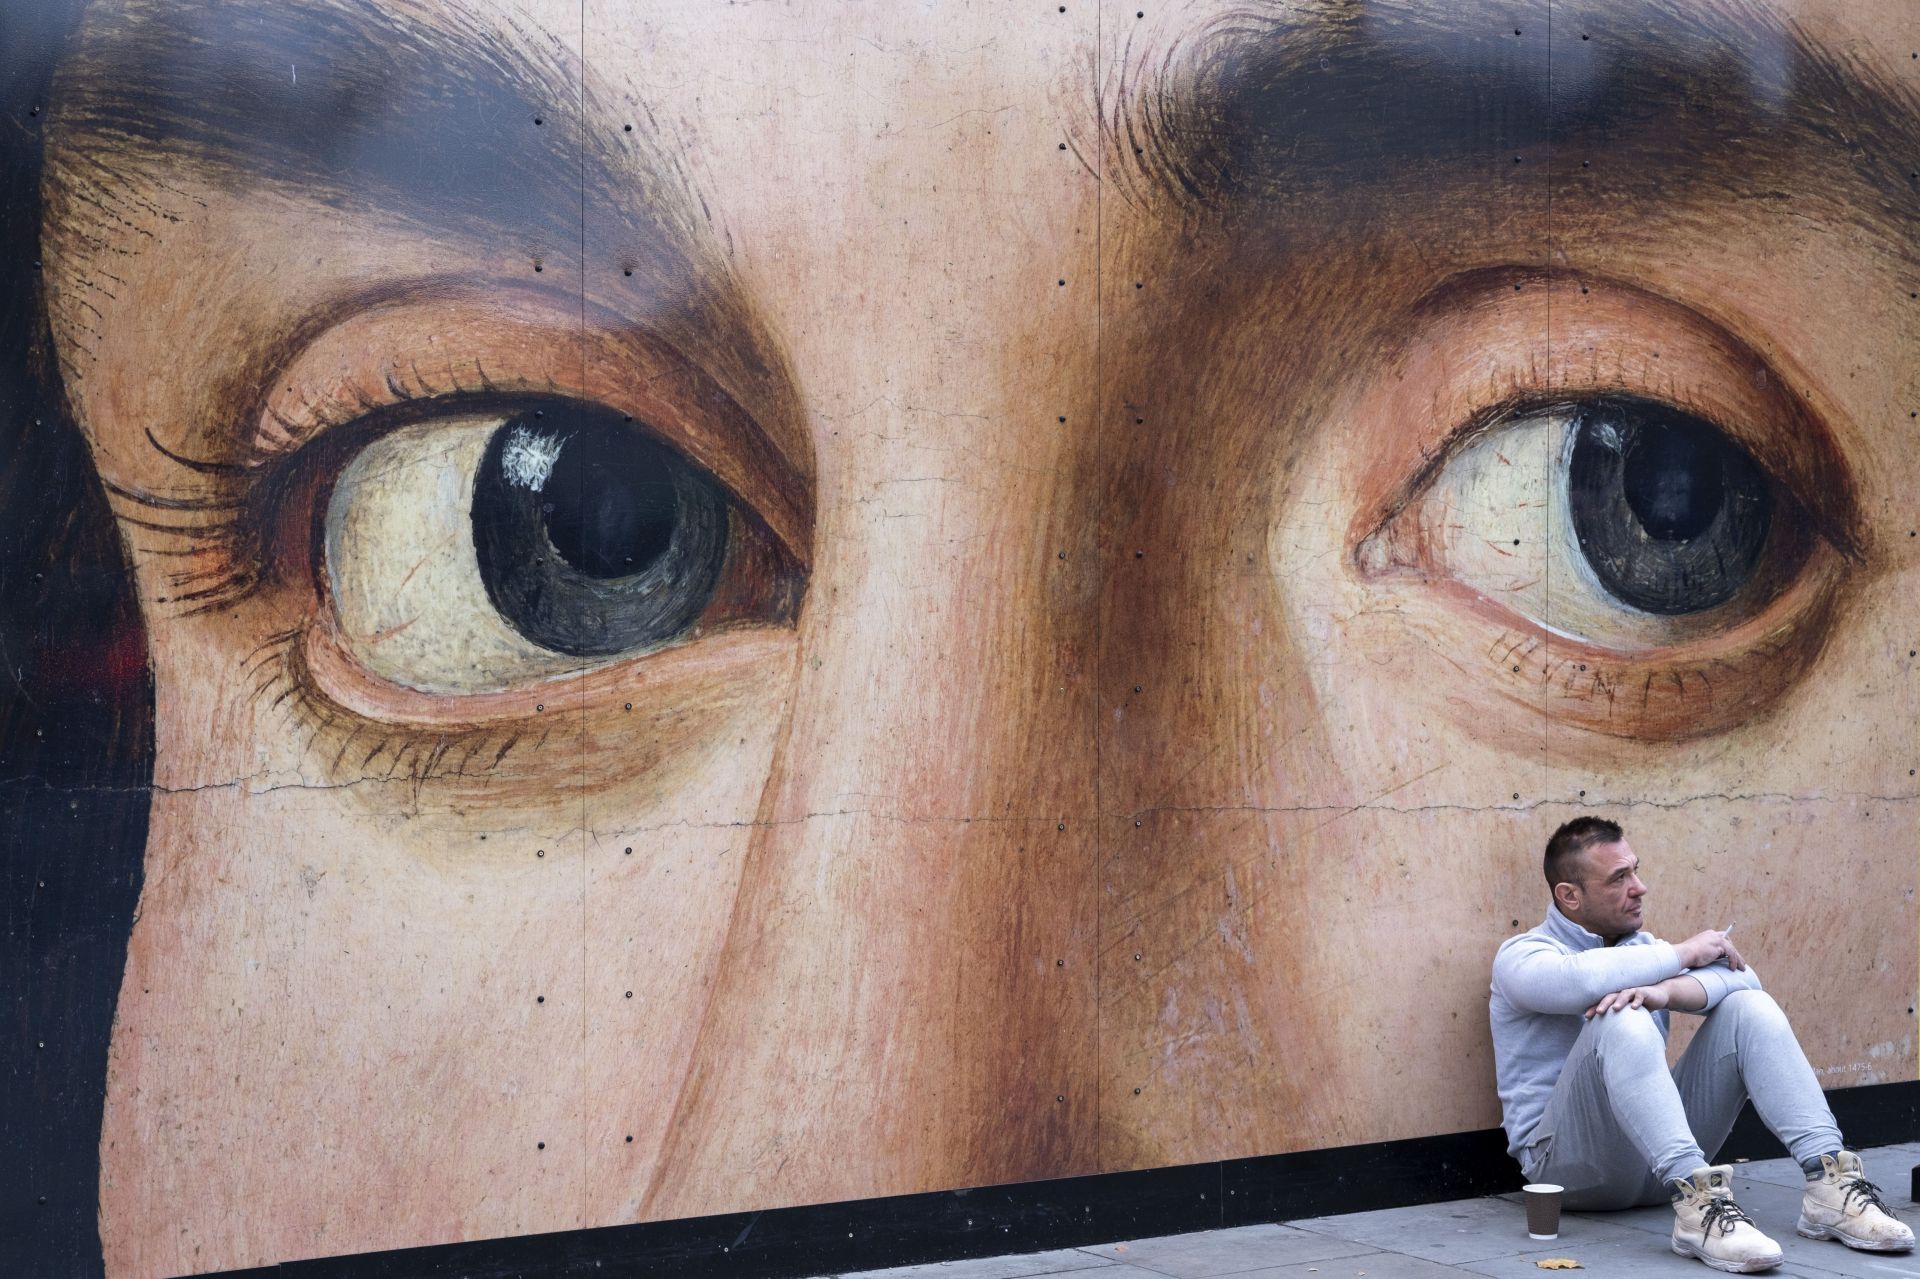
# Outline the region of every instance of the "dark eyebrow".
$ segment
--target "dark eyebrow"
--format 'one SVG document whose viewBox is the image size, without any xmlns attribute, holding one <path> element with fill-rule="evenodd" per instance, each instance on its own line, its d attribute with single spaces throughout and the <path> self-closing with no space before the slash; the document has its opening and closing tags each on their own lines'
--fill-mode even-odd
<svg viewBox="0 0 1920 1279">
<path fill-rule="evenodd" d="M 64 63 L 55 90 L 54 145 L 77 147 L 102 160 L 160 158 L 234 189 L 279 184 L 331 205 L 376 205 L 390 215 L 443 227 L 515 232 L 532 252 L 578 249 L 582 173 L 579 69 L 553 36 L 536 31 L 496 32 L 481 29 L 454 6 L 431 26 L 380 11 L 370 0 L 310 0 L 245 7 L 136 3 L 90 14 L 77 49 Z M 598 173 L 593 186 L 605 190 L 610 174 Z"/>
<path fill-rule="evenodd" d="M 624 117 L 608 108 L 570 50 L 554 34 L 521 24 L 493 31 L 453 4 L 424 21 L 384 10 L 373 0 L 296 0 L 241 6 L 137 0 L 122 7 L 95 6 L 57 77 L 48 145 L 65 178 L 105 204 L 169 170 L 185 169 L 226 190 L 280 187 L 306 202 L 364 211 L 432 231 L 464 233 L 516 247 L 547 270 L 577 262 L 582 248 L 605 259 L 583 267 L 648 280 L 658 294 L 698 292 L 722 272 L 706 209 L 652 118 L 643 110 Z"/>
<path fill-rule="evenodd" d="M 88 221 L 131 224 L 126 208 L 167 217 L 181 173 L 227 192 L 265 190 L 443 235 L 470 236 L 508 256 L 522 252 L 530 284 L 537 262 L 555 288 L 573 284 L 637 317 L 706 371 L 762 422 L 798 413 L 782 355 L 732 270 L 706 201 L 680 159 L 682 149 L 642 106 L 620 106 L 558 36 L 522 21 L 491 29 L 463 5 L 440 5 L 427 17 L 385 10 L 376 0 L 285 0 L 249 5 L 132 0 L 124 5 L 94 5 L 56 79 L 48 138 L 50 186 L 66 196 L 60 233 L 86 241 Z"/>
<path fill-rule="evenodd" d="M 1483 193 L 1488 203 L 1544 195 L 1541 166 L 1551 166 L 1557 193 L 1583 182 L 1607 198 L 1635 197 L 1674 206 L 1696 198 L 1736 200 L 1836 199 L 1842 215 L 1910 247 L 1920 203 L 1920 105 L 1912 91 L 1741 0 L 1619 0 L 1581 5 L 1553 3 L 1550 45 L 1547 10 L 1537 3 L 1505 9 L 1381 0 L 1330 0 L 1307 11 L 1250 6 L 1191 34 L 1181 49 L 1159 56 L 1157 81 L 1136 75 L 1114 139 L 1121 178 L 1136 199 L 1169 198 L 1190 210 L 1229 215 L 1252 206 L 1374 189 L 1418 199 L 1441 191 Z M 1605 172 L 1582 174 L 1583 158 Z M 1632 161 L 1603 167 L 1609 155 Z"/>
</svg>

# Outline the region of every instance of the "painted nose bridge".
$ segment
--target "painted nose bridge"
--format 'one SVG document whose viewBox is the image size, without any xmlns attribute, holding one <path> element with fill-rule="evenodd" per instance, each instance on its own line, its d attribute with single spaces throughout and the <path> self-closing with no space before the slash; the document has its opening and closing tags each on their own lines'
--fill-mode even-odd
<svg viewBox="0 0 1920 1279">
<path fill-rule="evenodd" d="M 881 485 L 877 502 L 844 506 L 811 587 L 793 703 L 765 792 L 716 983 L 646 1212 L 664 1217 L 709 1212 L 746 1201 L 771 1205 L 1049 1175 L 1093 1167 L 1093 759 L 1087 628 L 1079 562 L 1049 525 L 1050 493 L 1028 490 L 1025 519 L 1007 519 L 1009 488 L 892 505 Z"/>
<path fill-rule="evenodd" d="M 1338 1007 L 1320 985 L 1299 979 L 1323 919 L 1354 886 L 1350 862 L 1320 854 L 1316 833 L 1336 810 L 1314 789 L 1337 776 L 1325 767 L 1312 690 L 1271 579 L 1248 567 L 1247 547 L 1262 545 L 1259 493 L 1225 501 L 1213 482 L 1157 482 L 1154 467 L 1142 467 L 1127 496 L 1109 507 L 1116 564 L 1104 594 L 1099 659 L 1101 803 L 1108 816 L 1101 853 L 1100 1045 L 1103 1062 L 1102 1157 L 1108 1167 L 1190 1162 L 1202 1143 L 1258 1126 L 1265 1146 L 1228 1147 L 1238 1155 L 1296 1140 L 1290 1130 L 1340 1078 L 1336 1053 L 1321 1056 L 1344 1032 Z"/>
</svg>

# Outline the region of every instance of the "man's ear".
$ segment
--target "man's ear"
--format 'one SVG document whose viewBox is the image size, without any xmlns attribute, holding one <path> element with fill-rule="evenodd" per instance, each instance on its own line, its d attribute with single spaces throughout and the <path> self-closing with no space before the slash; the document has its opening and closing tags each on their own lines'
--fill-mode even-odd
<svg viewBox="0 0 1920 1279">
<path fill-rule="evenodd" d="M 1563 914 L 1579 910 L 1582 894 L 1580 885 L 1564 881 L 1554 885 L 1552 890 L 1553 900 Z"/>
</svg>

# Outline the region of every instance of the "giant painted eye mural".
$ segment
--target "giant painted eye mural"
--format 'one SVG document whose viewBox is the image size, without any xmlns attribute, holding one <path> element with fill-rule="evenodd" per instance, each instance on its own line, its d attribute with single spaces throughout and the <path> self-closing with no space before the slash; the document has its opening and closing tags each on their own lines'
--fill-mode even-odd
<svg viewBox="0 0 1920 1279">
<path fill-rule="evenodd" d="M 1484 1008 L 1487 957 L 1533 914 L 1540 840 L 1577 811 L 1627 815 L 1660 930 L 1736 916 L 1828 1088 L 1913 1081 L 1915 386 L 1920 30 L 1897 3 L 1294 4 L 897 6 L 283 0 L 9 5 L 6 330 L 0 401 L 0 775 L 22 964 L 13 1119 L 52 1208 L 28 1246 L 83 1273 L 150 1275 L 1461 1134 L 1497 1120 Z M 1795 960 L 1842 919 L 1846 984 Z"/>
</svg>

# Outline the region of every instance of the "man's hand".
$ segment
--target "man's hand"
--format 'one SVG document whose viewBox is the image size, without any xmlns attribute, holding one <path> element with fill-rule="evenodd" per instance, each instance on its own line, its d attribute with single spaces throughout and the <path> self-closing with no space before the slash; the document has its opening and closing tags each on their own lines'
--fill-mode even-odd
<svg viewBox="0 0 1920 1279">
<path fill-rule="evenodd" d="M 1628 988 L 1604 997 L 1584 1013 L 1587 1019 L 1632 1008 L 1652 1010 L 1701 1011 L 1707 1006 L 1707 995 L 1704 985 L 1694 976 L 1682 974 L 1653 985 Z"/>
<path fill-rule="evenodd" d="M 1674 945 L 1674 949 L 1683 967 L 1690 969 L 1704 967 L 1724 958 L 1731 970 L 1740 971 L 1747 967 L 1744 959 L 1733 945 L 1724 930 L 1707 930 Z"/>
<path fill-rule="evenodd" d="M 1663 983 L 1658 985 L 1631 987 L 1605 996 L 1582 1015 L 1588 1019 L 1614 1012 L 1634 1008 L 1645 1008 L 1649 1010 L 1665 1010 L 1669 1004 L 1669 992 Z"/>
</svg>

